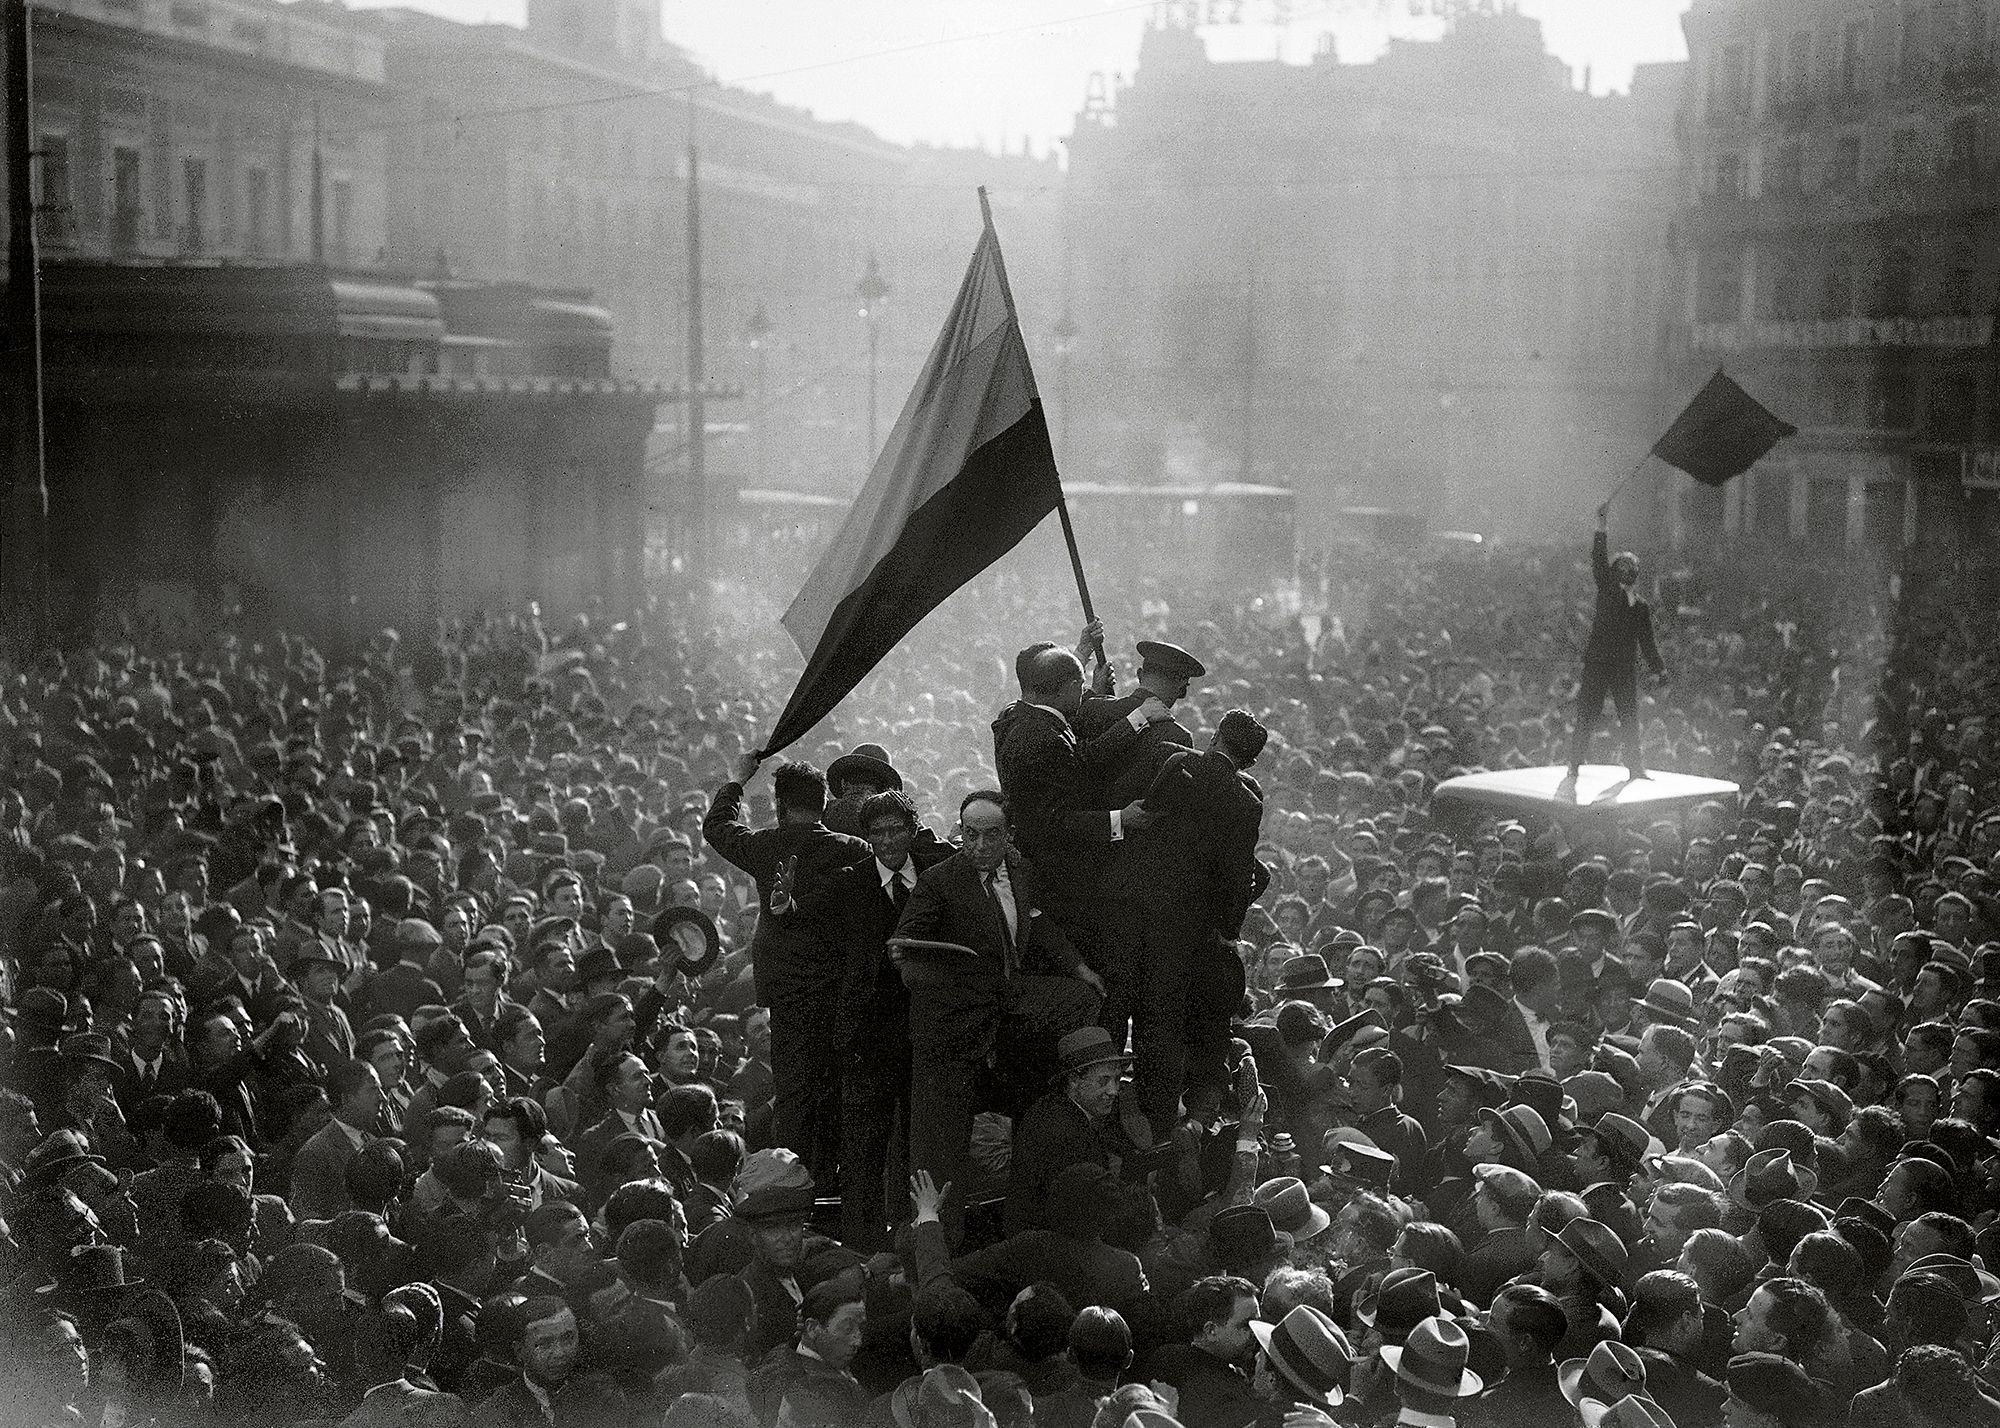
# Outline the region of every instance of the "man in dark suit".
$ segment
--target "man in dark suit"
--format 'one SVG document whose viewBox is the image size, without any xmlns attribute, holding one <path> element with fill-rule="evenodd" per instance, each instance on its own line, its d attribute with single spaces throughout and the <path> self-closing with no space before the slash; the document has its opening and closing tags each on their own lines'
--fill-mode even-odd
<svg viewBox="0 0 2000 1428">
<path fill-rule="evenodd" d="M 345 1011 L 335 1002 L 343 963 L 320 941 L 303 945 L 291 966 L 289 976 L 299 992 L 306 1031 L 299 1050 L 323 1072 L 355 1056 L 355 1038 Z"/>
<path fill-rule="evenodd" d="M 519 1312 L 523 1324 L 513 1352 L 521 1373 L 480 1402 L 472 1417 L 485 1428 L 544 1428 L 569 1416 L 565 1410 L 572 1401 L 597 1409 L 622 1402 L 622 1393 L 598 1375 L 577 1374 L 580 1339 L 576 1314 L 562 1298 L 550 1295 L 530 1296 Z"/>
<path fill-rule="evenodd" d="M 1202 662 L 1179 646 L 1144 639 L 1136 643 L 1141 662 L 1135 692 L 1124 695 L 1091 695 L 1084 697 L 1072 723 L 1077 739 L 1086 746 L 1141 710 L 1151 698 L 1171 708 L 1187 696 L 1189 683 L 1207 672 Z M 1178 750 L 1193 748 L 1193 735 L 1171 716 L 1147 723 L 1116 763 L 1099 771 L 1097 807 L 1120 808 L 1143 799 L 1163 764 Z"/>
<path fill-rule="evenodd" d="M 1144 800 L 1155 821 L 1129 838 L 1106 877 L 1106 942 L 1114 949 L 1112 986 L 1130 985 L 1138 1096 L 1157 1138 L 1166 1136 L 1176 1122 L 1191 1057 L 1211 1083 L 1225 1077 L 1229 1019 L 1242 999 L 1240 963 L 1232 979 L 1213 975 L 1224 957 L 1235 963 L 1234 941 L 1257 890 L 1260 867 L 1255 855 L 1262 813 L 1262 792 L 1246 772 L 1266 743 L 1266 729 L 1243 710 L 1227 712 L 1206 750 L 1171 753 Z M 1115 993 L 1102 1022 L 1121 1045 L 1125 1031 Z"/>
<path fill-rule="evenodd" d="M 799 900 L 815 894 L 823 881 L 841 867 L 868 859 L 871 850 L 863 840 L 831 831 L 821 822 L 827 789 L 822 774 L 808 763 L 781 764 L 772 780 L 779 824 L 775 828 L 751 830 L 742 812 L 744 785 L 755 774 L 760 760 L 747 753 L 736 767 L 737 778 L 719 788 L 702 825 L 704 841 L 724 859 L 755 879 L 762 907 L 750 951 L 758 1000 L 771 1010 L 772 1140 L 803 1155 L 822 1184 L 838 1177 L 840 1048 L 836 1010 L 844 968 L 801 920 L 783 914 Z"/>
<path fill-rule="evenodd" d="M 1075 1165 L 1110 1166 L 1111 1158 L 1102 1133 L 1116 1110 L 1122 1074 L 1130 1064 L 1101 1027 L 1085 1027 L 1064 1037 L 1058 1046 L 1059 1078 L 1055 1088 L 1035 1102 L 1015 1124 L 1009 1161 L 1009 1184 L 1003 1225 L 1010 1236 L 1038 1229 L 1068 1231 L 1073 1228 L 1057 1222 L 1051 1211 L 1052 1189 L 1061 1173 Z"/>
<path fill-rule="evenodd" d="M 418 1007 L 446 1003 L 441 986 L 426 973 L 425 965 L 436 948 L 442 944 L 442 937 L 428 921 L 420 918 L 405 918 L 396 925 L 394 946 L 400 960 L 374 973 L 360 995 L 368 1018 L 394 1014 L 408 1023 Z"/>
<path fill-rule="evenodd" d="M 1152 818 L 1137 802 L 1109 811 L 1095 807 L 1096 779 L 1129 751 L 1143 726 L 1172 718 L 1169 708 L 1152 696 L 1088 744 L 1081 743 L 1070 722 L 1080 709 L 1083 696 L 1083 665 L 1073 652 L 1044 642 L 1020 651 L 1015 664 L 1022 697 L 1004 709 L 994 722 L 996 769 L 1010 808 L 1019 850 L 1042 877 L 1049 912 L 1088 947 L 1095 943 L 1099 881 L 1112 845 L 1143 828 Z"/>
<path fill-rule="evenodd" d="M 1656 678 L 1665 676 L 1665 667 L 1655 643 L 1649 604 L 1635 595 L 1639 566 L 1637 556 L 1628 551 L 1607 560 L 1609 502 L 1598 508 L 1598 523 L 1592 546 L 1592 567 L 1596 593 L 1593 623 L 1585 650 L 1568 774 L 1574 778 L 1588 754 L 1590 739 L 1608 696 L 1619 716 L 1630 777 L 1646 777 L 1637 700 L 1636 663 L 1642 655 Z"/>
<path fill-rule="evenodd" d="M 172 998 L 163 992 L 146 992 L 139 998 L 128 1033 L 123 1038 L 116 1054 L 121 1066 L 113 1086 L 115 1100 L 128 1119 L 142 1102 L 152 1095 L 174 1096 L 187 1087 L 189 1074 L 186 1052 L 175 1034 L 177 1014 Z"/>
<path fill-rule="evenodd" d="M 328 1074 L 327 1088 L 334 1112 L 327 1123 L 301 1146 L 292 1163 L 289 1203 L 299 1219 L 330 1220 L 352 1206 L 345 1179 L 346 1166 L 362 1148 L 376 1138 L 371 1130 L 376 1123 L 382 1094 L 379 1079 L 371 1064 L 353 1059 L 336 1065 Z"/>
<path fill-rule="evenodd" d="M 1012 1114 L 1047 1083 L 1051 1049 L 1060 1037 L 1088 1023 L 1097 1011 L 1104 986 L 1042 904 L 1042 883 L 1029 863 L 1010 848 L 1008 808 L 1000 792 L 983 790 L 968 795 L 960 806 L 960 852 L 919 876 L 895 931 L 898 938 L 957 944 L 972 954 L 908 950 L 901 957 L 902 975 L 911 997 L 911 1168 L 929 1171 L 940 1185 L 952 1183 L 954 1200 L 962 1207 L 972 1123 L 982 1074 L 988 1066 L 1015 1072 L 1017 1089 L 1004 1097 Z"/>
<path fill-rule="evenodd" d="M 875 855 L 835 872 L 798 912 L 845 967 L 840 996 L 842 1162 L 843 1242 L 854 1248 L 880 1241 L 888 1224 L 884 1187 L 906 1179 L 907 1145 L 891 1156 L 891 1129 L 900 1123 L 907 1139 L 911 1064 L 909 994 L 886 948 L 920 874 L 956 851 L 948 843 L 919 844 L 921 826 L 914 803 L 900 791 L 882 791 L 864 799 L 853 816 Z"/>
<path fill-rule="evenodd" d="M 1575 1413 L 1561 1392 L 1553 1354 L 1569 1330 L 1562 1304 L 1545 1289 L 1530 1283 L 1517 1283 L 1500 1290 L 1491 1307 L 1489 1329 L 1506 1358 L 1507 1372 L 1503 1380 L 1485 1392 L 1468 1420 L 1497 1428 L 1532 1428 L 1567 1422 Z"/>
</svg>

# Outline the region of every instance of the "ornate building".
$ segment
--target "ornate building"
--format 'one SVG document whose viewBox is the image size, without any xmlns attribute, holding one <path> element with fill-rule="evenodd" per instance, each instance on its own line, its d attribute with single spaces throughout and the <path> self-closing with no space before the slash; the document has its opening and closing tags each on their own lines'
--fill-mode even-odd
<svg viewBox="0 0 2000 1428">
<path fill-rule="evenodd" d="M 1462 16 L 1439 42 L 1396 42 L 1374 63 L 1343 65 L 1329 48 L 1309 64 L 1211 62 L 1197 33 L 1173 27 L 1148 32 L 1135 77 L 1087 107 L 1070 142 L 1069 241 L 1081 469 L 1107 480 L 1273 481 L 1297 489 L 1301 532 L 1309 543 L 1355 505 L 1424 513 L 1432 525 L 1520 533 L 1579 518 L 1648 445 L 1672 397 L 1661 389 L 1677 65 L 1643 68 L 1630 96 L 1589 97 L 1544 50 L 1538 23 L 1510 12 Z"/>
<path fill-rule="evenodd" d="M 2000 98 L 1993 0 L 1697 0 L 1683 20 L 1692 66 L 1680 123 L 1683 162 L 1678 229 L 1685 281 L 1677 335 L 1678 369 L 1691 380 L 1720 363 L 1803 431 L 1721 493 L 1689 486 L 1677 514 L 1689 538 L 1724 532 L 1817 546 L 1862 545 L 1887 554 L 1916 539 L 2000 537 L 2000 408 L 1993 320 L 2000 273 Z"/>
</svg>

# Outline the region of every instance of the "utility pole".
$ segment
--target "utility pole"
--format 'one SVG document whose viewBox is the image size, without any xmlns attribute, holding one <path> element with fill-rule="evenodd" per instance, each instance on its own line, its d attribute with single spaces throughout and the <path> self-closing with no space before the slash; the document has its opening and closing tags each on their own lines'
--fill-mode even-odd
<svg viewBox="0 0 2000 1428">
<path fill-rule="evenodd" d="M 1253 245 L 1250 256 L 1247 292 L 1243 379 L 1241 395 L 1241 442 L 1239 462 L 1239 480 L 1248 483 L 1254 480 L 1255 458 L 1256 387 L 1258 350 L 1257 311 L 1258 283 L 1258 249 Z"/>
<path fill-rule="evenodd" d="M 7 635 L 13 654 L 23 658 L 38 650 L 48 635 L 48 496 L 44 459 L 39 272 L 33 177 L 34 149 L 30 0 L 0 0 L 5 27 L 7 183 L 9 222 L 9 277 L 5 312 L 8 362 L 6 534 L 0 556 L 7 606 Z"/>
<path fill-rule="evenodd" d="M 310 161 L 310 253 L 312 262 L 317 266 L 325 262 L 324 239 L 324 198 L 321 108 L 316 100 L 313 110 L 313 140 Z"/>
<path fill-rule="evenodd" d="M 687 362 L 688 389 L 687 398 L 689 489 L 695 503 L 697 540 L 689 564 L 707 564 L 714 546 L 715 524 L 705 473 L 705 407 L 703 387 L 705 378 L 701 236 L 696 97 L 690 92 L 688 115 L 689 120 L 687 213 L 688 295 Z"/>
</svg>

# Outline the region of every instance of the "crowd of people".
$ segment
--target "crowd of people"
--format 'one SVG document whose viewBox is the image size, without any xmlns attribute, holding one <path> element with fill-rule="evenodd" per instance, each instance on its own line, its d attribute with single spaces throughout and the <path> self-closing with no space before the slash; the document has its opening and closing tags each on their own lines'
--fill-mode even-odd
<svg viewBox="0 0 2000 1428">
<path fill-rule="evenodd" d="M 2000 1158 L 2000 674 L 1986 573 L 1941 560 L 1886 589 L 1843 570 L 1702 559 L 1652 580 L 1645 662 L 1669 681 L 1630 698 L 1627 761 L 1734 780 L 1741 794 L 1650 823 L 1447 820 L 1428 795 L 1455 772 L 1568 763 L 1591 580 L 1575 550 L 1347 559 L 1308 602 L 1179 599 L 1157 575 L 1110 592 L 1131 623 L 1068 634 L 1063 591 L 992 573 L 945 606 L 803 747 L 757 757 L 794 672 L 758 599 L 679 591 L 619 620 L 495 616 L 329 655 L 297 637 L 120 635 L 0 672 L 0 840 L 1 1423 L 22 1428 L 302 1424 L 774 1428 L 1311 1428 L 1330 1423 L 1818 1428 L 1998 1423 Z"/>
</svg>

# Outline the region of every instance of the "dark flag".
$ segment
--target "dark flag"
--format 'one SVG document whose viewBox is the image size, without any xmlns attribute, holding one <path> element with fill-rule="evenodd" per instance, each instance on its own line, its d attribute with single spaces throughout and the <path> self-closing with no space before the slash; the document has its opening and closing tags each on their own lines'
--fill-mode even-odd
<svg viewBox="0 0 2000 1428">
<path fill-rule="evenodd" d="M 998 240 L 989 219 L 944 328 L 846 521 L 782 619 L 806 660 L 806 668 L 763 752 L 775 754 L 805 734 L 936 606 L 1020 542 L 1063 498 L 1050 437 L 1008 285 Z"/>
<path fill-rule="evenodd" d="M 1746 470 L 1780 441 L 1798 430 L 1766 409 L 1719 369 L 1655 445 L 1651 453 L 1706 485 L 1719 486 Z"/>
</svg>

